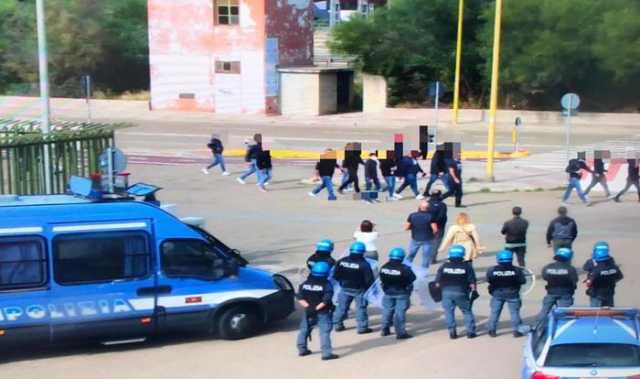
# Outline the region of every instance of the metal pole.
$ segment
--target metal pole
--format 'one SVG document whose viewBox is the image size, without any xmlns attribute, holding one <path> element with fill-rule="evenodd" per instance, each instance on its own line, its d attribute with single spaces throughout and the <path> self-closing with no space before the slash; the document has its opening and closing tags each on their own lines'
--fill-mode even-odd
<svg viewBox="0 0 640 379">
<path fill-rule="evenodd" d="M 91 100 L 91 87 L 92 85 L 91 80 L 91 76 L 90 75 L 86 75 L 85 80 L 85 91 L 86 95 L 87 113 L 88 123 L 90 123 L 92 118 L 91 107 L 90 98 Z"/>
<path fill-rule="evenodd" d="M 488 140 L 486 176 L 489 181 L 494 181 L 494 162 L 495 144 L 496 122 L 496 115 L 498 99 L 499 66 L 500 50 L 501 28 L 502 0 L 496 0 L 496 4 L 494 30 L 492 69 L 491 90 L 489 119 Z"/>
<path fill-rule="evenodd" d="M 464 4 L 464 0 L 459 0 L 458 24 L 457 37 L 456 63 L 455 72 L 454 92 L 453 107 L 453 124 L 457 125 L 458 121 L 459 111 L 459 97 L 460 93 L 459 89 L 460 85 L 461 56 L 462 52 L 462 45 L 463 23 Z"/>
<path fill-rule="evenodd" d="M 329 24 L 330 28 L 334 27 L 336 23 L 336 1 L 338 0 L 329 0 Z"/>
<path fill-rule="evenodd" d="M 38 51 L 39 67 L 40 98 L 41 100 L 41 127 L 42 133 L 46 135 L 50 132 L 50 125 L 49 123 L 50 117 L 49 83 L 48 76 L 48 59 L 46 33 L 46 17 L 44 5 L 44 0 L 36 0 L 37 24 Z M 51 193 L 51 169 L 49 159 L 49 147 L 46 143 L 44 146 L 44 165 L 45 187 L 46 193 Z"/>
<path fill-rule="evenodd" d="M 568 114 L 566 119 L 565 121 L 566 143 L 566 160 L 569 161 L 570 157 L 570 139 L 571 123 L 571 119 L 573 104 L 573 96 L 570 96 L 569 101 L 569 106 L 567 110 Z"/>
<path fill-rule="evenodd" d="M 434 101 L 435 107 L 435 125 L 437 129 L 439 122 L 439 102 L 440 86 L 440 82 L 436 80 L 435 97 L 435 103 Z"/>
</svg>

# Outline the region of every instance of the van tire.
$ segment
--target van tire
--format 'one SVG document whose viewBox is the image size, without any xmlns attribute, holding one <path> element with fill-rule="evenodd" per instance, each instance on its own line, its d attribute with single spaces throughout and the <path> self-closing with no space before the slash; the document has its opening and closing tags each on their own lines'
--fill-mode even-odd
<svg viewBox="0 0 640 379">
<path fill-rule="evenodd" d="M 258 316 L 256 310 L 252 307 L 244 305 L 238 305 L 225 310 L 218 319 L 217 326 L 218 335 L 222 338 L 228 340 L 236 340 L 249 337 L 255 334 L 258 329 Z"/>
</svg>

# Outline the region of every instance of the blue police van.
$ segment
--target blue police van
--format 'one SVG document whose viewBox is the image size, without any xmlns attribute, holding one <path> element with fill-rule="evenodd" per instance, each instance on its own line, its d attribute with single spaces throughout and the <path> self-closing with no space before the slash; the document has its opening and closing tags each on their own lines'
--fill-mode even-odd
<svg viewBox="0 0 640 379">
<path fill-rule="evenodd" d="M 134 342 L 160 333 L 201 330 L 214 333 L 225 339 L 240 339 L 254 334 L 262 325 L 285 318 L 294 311 L 294 289 L 285 277 L 250 267 L 240 255 L 200 227 L 187 224 L 155 204 L 130 198 L 97 201 L 70 195 L 45 196 L 5 196 L 0 199 L 0 347 L 9 347 L 29 343 L 51 343 L 69 340 L 91 340 L 106 343 Z"/>
</svg>

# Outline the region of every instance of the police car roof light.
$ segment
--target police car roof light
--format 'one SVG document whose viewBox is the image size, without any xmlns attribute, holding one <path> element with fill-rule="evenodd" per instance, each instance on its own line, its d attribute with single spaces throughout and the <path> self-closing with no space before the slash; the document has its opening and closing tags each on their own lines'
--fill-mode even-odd
<svg viewBox="0 0 640 379">
<path fill-rule="evenodd" d="M 556 309 L 555 314 L 560 317 L 573 317 L 577 318 L 584 317 L 624 317 L 633 318 L 638 316 L 639 312 L 637 309 L 629 308 L 612 308 L 604 307 L 602 308 L 576 308 Z"/>
<path fill-rule="evenodd" d="M 128 194 L 134 196 L 147 196 L 155 194 L 158 191 L 162 189 L 162 188 L 152 185 L 144 183 L 136 183 L 128 188 L 127 191 Z"/>
<path fill-rule="evenodd" d="M 81 177 L 77 176 L 71 176 L 69 183 L 69 191 L 74 195 L 85 197 L 89 197 L 91 193 L 92 187 L 92 183 L 91 179 Z"/>
</svg>

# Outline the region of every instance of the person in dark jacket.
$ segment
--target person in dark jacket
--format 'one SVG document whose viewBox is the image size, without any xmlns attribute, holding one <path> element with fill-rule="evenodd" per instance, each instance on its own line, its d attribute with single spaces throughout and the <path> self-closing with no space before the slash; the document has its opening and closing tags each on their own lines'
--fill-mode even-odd
<svg viewBox="0 0 640 379">
<path fill-rule="evenodd" d="M 428 197 L 431 193 L 431 188 L 434 183 L 438 180 L 442 182 L 447 189 L 448 193 L 450 190 L 449 185 L 447 181 L 447 170 L 445 162 L 445 151 L 439 148 L 434 153 L 431 160 L 430 167 L 430 177 L 424 191 L 423 196 Z"/>
<path fill-rule="evenodd" d="M 372 183 L 375 187 L 376 191 L 380 191 L 381 187 L 380 182 L 378 176 L 378 168 L 379 162 L 376 153 L 371 153 L 368 160 L 365 163 L 365 185 L 366 191 L 370 191 L 372 187 Z"/>
<path fill-rule="evenodd" d="M 258 157 L 256 162 L 256 166 L 258 170 L 258 186 L 260 191 L 266 192 L 266 185 L 268 185 L 272 177 L 272 164 L 270 152 L 269 150 L 262 150 L 258 153 Z"/>
<path fill-rule="evenodd" d="M 587 294 L 590 298 L 590 307 L 614 307 L 614 300 L 616 284 L 623 279 L 623 274 L 610 255 L 609 247 L 605 245 L 600 245 L 595 247 L 593 258 L 595 262 L 593 269 L 589 272 L 586 280 L 587 290 Z"/>
<path fill-rule="evenodd" d="M 302 357 L 312 353 L 308 348 L 307 342 L 310 338 L 312 329 L 315 325 L 319 326 L 320 339 L 322 355 L 322 360 L 330 360 L 337 359 L 338 355 L 333 354 L 332 349 L 330 335 L 332 328 L 332 317 L 334 306 L 332 302 L 333 294 L 333 289 L 331 284 L 328 279 L 330 268 L 326 262 L 320 262 L 312 268 L 311 273 L 307 280 L 300 285 L 299 290 L 296 296 L 299 303 L 304 309 L 305 314 L 301 321 L 297 341 L 298 355 Z"/>
<path fill-rule="evenodd" d="M 489 292 L 492 297 L 490 303 L 490 317 L 488 322 L 489 336 L 493 337 L 497 336 L 497 327 L 501 311 L 505 303 L 508 305 L 511 316 L 511 324 L 514 337 L 520 337 L 524 334 L 521 332 L 522 324 L 520 313 L 522 304 L 520 293 L 521 286 L 526 283 L 526 278 L 522 269 L 513 265 L 513 253 L 508 250 L 503 250 L 497 253 L 497 265 L 492 267 L 487 271 L 486 278 L 489 285 Z"/>
<path fill-rule="evenodd" d="M 510 220 L 504 223 L 501 232 L 505 237 L 505 248 L 511 251 L 516 255 L 519 267 L 525 267 L 526 242 L 526 238 L 529 222 L 521 217 L 522 212 L 522 208 L 517 206 L 512 209 L 513 218 Z"/>
<path fill-rule="evenodd" d="M 448 210 L 447 205 L 442 200 L 442 193 L 439 189 L 430 194 L 429 201 L 429 212 L 431 212 L 433 216 L 433 220 L 437 223 L 438 229 L 431 241 L 432 264 L 437 263 L 437 258 L 438 250 L 445 234 L 448 218 L 447 214 Z"/>
<path fill-rule="evenodd" d="M 594 245 L 592 251 L 592 257 L 586 261 L 583 265 L 582 269 L 588 276 L 594 269 L 597 265 L 595 258 L 596 252 L 599 249 L 604 248 L 609 249 L 609 244 L 605 241 L 597 241 Z M 610 257 L 611 261 L 615 263 L 614 257 Z"/>
<path fill-rule="evenodd" d="M 565 205 L 571 195 L 572 191 L 575 189 L 579 197 L 585 205 L 590 206 L 591 203 L 586 195 L 582 190 L 580 180 L 582 176 L 581 171 L 593 172 L 586 164 L 583 158 L 579 158 L 577 159 L 571 159 L 566 167 L 565 171 L 569 176 L 569 181 L 567 187 L 563 196 L 562 204 Z"/>
<path fill-rule="evenodd" d="M 473 266 L 464 261 L 465 253 L 465 248 L 460 245 L 454 245 L 449 248 L 448 254 L 449 258 L 448 262 L 441 265 L 438 270 L 435 281 L 437 286 L 441 288 L 442 292 L 442 304 L 445 314 L 446 321 L 451 340 L 458 338 L 455 316 L 455 308 L 457 307 L 462 311 L 468 338 L 476 338 L 476 326 L 470 298 L 471 291 L 476 291 L 476 276 Z"/>
<path fill-rule="evenodd" d="M 336 264 L 334 274 L 334 279 L 340 284 L 341 288 L 338 297 L 338 305 L 333 320 L 336 332 L 345 330 L 344 321 L 347 317 L 347 313 L 352 301 L 356 302 L 356 317 L 358 334 L 364 334 L 373 332 L 368 325 L 368 318 L 367 309 L 368 303 L 365 294 L 367 290 L 374 282 L 374 275 L 371 267 L 364 257 L 366 246 L 360 242 L 354 242 L 350 248 L 350 254 L 346 257 L 339 260 Z"/>
<path fill-rule="evenodd" d="M 248 169 L 236 180 L 241 184 L 246 184 L 245 179 L 251 175 L 258 172 L 257 162 L 259 154 L 262 150 L 261 144 L 253 140 L 254 141 L 245 140 L 245 144 L 247 145 L 245 156 L 245 161 L 249 164 Z"/>
<path fill-rule="evenodd" d="M 448 192 L 443 195 L 443 200 L 449 197 L 454 196 L 455 202 L 455 207 L 462 207 L 463 188 L 462 173 L 462 163 L 458 155 L 458 157 L 449 158 L 445 159 L 445 164 L 447 168 L 448 172 L 447 176 L 448 180 Z"/>
<path fill-rule="evenodd" d="M 360 165 L 366 165 L 359 154 L 351 154 L 343 159 L 343 167 L 348 173 L 348 179 L 342 183 L 337 192 L 341 193 L 351 184 L 353 184 L 355 193 L 360 193 L 358 170 Z"/>
<path fill-rule="evenodd" d="M 397 164 L 393 152 L 387 152 L 386 158 L 379 161 L 380 163 L 380 170 L 383 177 L 386 183 L 386 187 L 385 189 L 388 193 L 388 200 L 397 200 L 398 198 L 395 193 L 396 174 L 396 170 Z"/>
<path fill-rule="evenodd" d="M 594 168 L 593 166 L 591 181 L 588 187 L 584 190 L 584 195 L 588 196 L 589 192 L 594 188 L 596 184 L 600 184 L 603 188 L 607 197 L 610 197 L 611 193 L 608 187 L 607 178 L 606 176 L 607 170 L 604 163 L 604 159 L 599 158 L 594 160 Z"/>
<path fill-rule="evenodd" d="M 213 160 L 211 164 L 203 168 L 202 172 L 207 175 L 209 174 L 209 170 L 218 165 L 220 165 L 221 170 L 223 176 L 227 176 L 231 174 L 226 171 L 225 162 L 223 154 L 224 148 L 222 142 L 216 134 L 213 134 L 208 144 L 207 145 L 211 151 L 213 156 Z"/>
<path fill-rule="evenodd" d="M 316 263 L 321 262 L 325 262 L 329 264 L 332 269 L 335 265 L 336 261 L 331 255 L 333 251 L 334 247 L 333 241 L 326 239 L 319 241 L 316 245 L 316 249 L 315 253 L 308 258 L 306 264 L 310 271 Z"/>
<path fill-rule="evenodd" d="M 333 190 L 333 182 L 332 180 L 335 170 L 340 168 L 337 163 L 337 160 L 333 158 L 321 158 L 315 167 L 317 177 L 321 178 L 321 183 L 308 194 L 312 197 L 317 197 L 317 194 L 326 188 L 328 193 L 328 200 L 332 201 L 337 199 Z M 334 154 L 334 150 L 326 149 L 323 155 L 330 156 Z"/>
<path fill-rule="evenodd" d="M 562 206 L 558 208 L 558 217 L 557 217 L 551 221 L 547 229 L 546 237 L 546 241 L 549 247 L 553 247 L 554 252 L 561 247 L 572 248 L 573 243 L 577 237 L 578 233 L 578 229 L 576 221 L 567 215 L 568 211 L 566 207 Z"/>
<path fill-rule="evenodd" d="M 620 202 L 621 197 L 632 187 L 630 186 L 635 186 L 638 196 L 638 200 L 640 203 L 640 168 L 637 159 L 628 159 L 628 173 L 626 181 L 626 187 L 617 194 L 614 199 L 616 202 Z"/>
<path fill-rule="evenodd" d="M 403 167 L 399 170 L 403 173 L 403 178 L 404 180 L 402 184 L 396 191 L 397 198 L 401 198 L 401 193 L 409 185 L 417 200 L 421 200 L 425 197 L 418 192 L 417 181 L 417 177 L 418 173 L 422 173 L 422 177 L 426 175 L 422 168 L 417 160 L 418 152 L 412 152 L 409 156 L 403 157 L 399 165 Z"/>
<path fill-rule="evenodd" d="M 390 328 L 393 321 L 397 339 L 407 339 L 413 337 L 406 332 L 406 313 L 410 306 L 410 296 L 413 290 L 413 282 L 417 279 L 411 268 L 403 263 L 406 254 L 403 248 L 396 247 L 392 249 L 389 254 L 389 262 L 382 266 L 380 270 L 380 278 L 384 294 L 382 302 L 383 307 L 382 328 L 381 335 L 386 336 L 390 335 Z"/>
<path fill-rule="evenodd" d="M 543 306 L 538 318 L 540 320 L 544 319 L 554 306 L 561 307 L 571 307 L 574 303 L 574 294 L 577 287 L 578 275 L 576 268 L 571 263 L 573 256 L 573 250 L 566 248 L 560 248 L 555 252 L 554 259 L 556 261 L 547 265 L 542 269 L 542 278 L 547 282 L 546 289 L 547 293 L 543 300 Z"/>
</svg>

